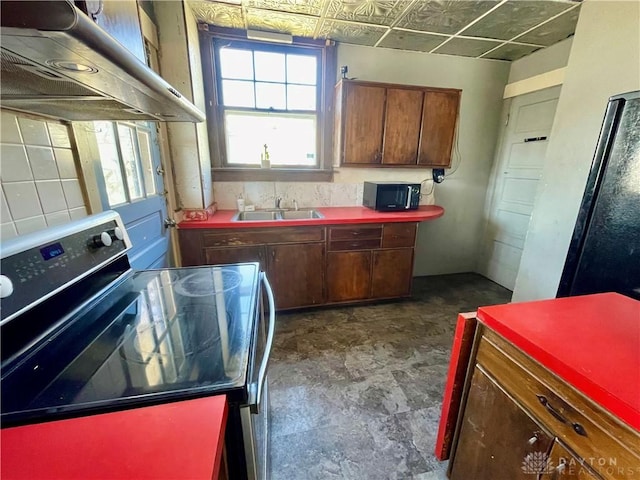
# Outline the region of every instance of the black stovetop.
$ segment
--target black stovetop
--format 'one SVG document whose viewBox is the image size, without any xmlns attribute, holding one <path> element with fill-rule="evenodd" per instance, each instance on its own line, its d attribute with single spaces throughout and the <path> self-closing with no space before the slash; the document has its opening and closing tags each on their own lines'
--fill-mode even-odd
<svg viewBox="0 0 640 480">
<path fill-rule="evenodd" d="M 135 272 L 116 283 L 98 301 L 73 315 L 62 326 L 39 341 L 34 347 L 3 365 L 1 388 L 2 400 L 2 425 L 7 426 L 110 410 L 117 408 L 224 392 L 241 402 L 246 399 L 246 387 L 255 328 L 259 273 L 258 264 L 239 264 L 226 266 L 155 270 Z"/>
</svg>

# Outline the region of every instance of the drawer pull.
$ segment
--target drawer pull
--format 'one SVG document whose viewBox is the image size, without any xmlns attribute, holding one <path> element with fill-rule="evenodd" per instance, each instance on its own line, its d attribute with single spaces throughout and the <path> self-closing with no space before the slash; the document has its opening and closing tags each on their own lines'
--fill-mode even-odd
<svg viewBox="0 0 640 480">
<path fill-rule="evenodd" d="M 545 396 L 541 395 L 536 395 L 539 401 L 547 410 L 551 415 L 559 421 L 563 423 L 568 423 L 567 419 L 555 408 L 550 404 Z"/>
<path fill-rule="evenodd" d="M 572 425 L 573 430 L 578 434 L 586 437 L 587 435 L 586 431 L 582 425 L 576 422 L 575 421 Z"/>
<path fill-rule="evenodd" d="M 352 231 L 352 233 L 351 231 L 352 235 L 357 236 L 362 234 L 362 232 L 360 231 Z"/>
</svg>

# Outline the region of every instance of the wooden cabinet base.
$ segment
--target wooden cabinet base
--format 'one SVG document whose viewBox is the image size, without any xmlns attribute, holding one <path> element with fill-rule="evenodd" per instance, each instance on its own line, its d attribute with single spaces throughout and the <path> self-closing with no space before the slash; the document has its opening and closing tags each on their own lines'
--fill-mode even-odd
<svg viewBox="0 0 640 480">
<path fill-rule="evenodd" d="M 282 310 L 331 304 L 361 302 L 379 299 L 389 299 L 409 296 L 411 291 L 414 249 L 417 229 L 417 222 L 401 223 L 327 226 L 251 228 L 209 230 L 191 229 L 179 230 L 179 235 L 183 266 L 212 265 L 248 262 L 258 262 L 270 279 L 274 290 L 277 310 Z"/>
<path fill-rule="evenodd" d="M 538 479 L 545 480 L 580 479 L 585 480 L 615 480 L 632 477 L 640 463 L 640 434 L 622 422 L 505 339 L 484 325 L 480 325 L 476 334 L 476 348 L 469 362 L 469 368 L 450 461 L 450 480 Z"/>
</svg>

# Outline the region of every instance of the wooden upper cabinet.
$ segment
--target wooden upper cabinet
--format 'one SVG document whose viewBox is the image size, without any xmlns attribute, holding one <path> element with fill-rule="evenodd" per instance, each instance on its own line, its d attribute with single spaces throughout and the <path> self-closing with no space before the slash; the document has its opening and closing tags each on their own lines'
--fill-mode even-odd
<svg viewBox="0 0 640 480">
<path fill-rule="evenodd" d="M 147 62 L 144 43 L 140 23 L 138 8 L 138 4 L 136 0 L 88 0 L 84 1 L 75 1 L 76 5 L 89 16 L 103 29 L 132 53 L 142 62 L 146 64 Z"/>
<path fill-rule="evenodd" d="M 460 92 L 430 92 L 425 92 L 422 115 L 422 137 L 420 145 L 418 163 L 423 166 L 432 166 L 444 168 L 450 167 L 456 126 L 458 116 Z"/>
<path fill-rule="evenodd" d="M 390 165 L 412 165 L 416 164 L 420 134 L 423 98 L 423 91 L 414 90 L 390 88 L 387 91 L 384 141 L 382 163 Z"/>
<path fill-rule="evenodd" d="M 460 90 L 342 80 L 336 87 L 335 126 L 335 154 L 342 165 L 352 166 L 411 167 L 450 167 L 460 100 Z"/>
<path fill-rule="evenodd" d="M 382 156 L 381 146 L 383 133 L 384 123 L 385 96 L 386 92 L 385 88 L 355 84 L 347 86 L 345 93 L 345 108 L 348 113 L 344 123 L 344 153 L 345 163 L 367 164 L 380 163 Z"/>
</svg>

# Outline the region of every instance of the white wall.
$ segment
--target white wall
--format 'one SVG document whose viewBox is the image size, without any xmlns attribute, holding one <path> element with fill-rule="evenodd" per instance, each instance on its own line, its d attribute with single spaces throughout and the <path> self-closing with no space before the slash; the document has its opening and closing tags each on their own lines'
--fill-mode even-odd
<svg viewBox="0 0 640 480">
<path fill-rule="evenodd" d="M 497 61 L 348 45 L 340 45 L 338 49 L 338 66 L 349 65 L 349 76 L 364 80 L 462 89 L 459 131 L 459 145 L 462 161 L 457 171 L 435 187 L 435 203 L 446 208 L 443 218 L 420 224 L 414 274 L 418 276 L 473 271 L 475 268 L 483 222 L 482 211 L 498 130 L 503 91 L 509 72 L 509 63 Z M 371 179 L 388 179 L 418 181 L 431 177 L 431 170 L 339 168 L 335 176 L 335 182 L 356 183 Z"/>
<path fill-rule="evenodd" d="M 608 97 L 615 94 L 640 89 L 640 1 L 623 1 L 587 0 L 582 6 L 547 152 L 538 194 L 527 236 L 513 297 L 514 301 L 548 298 L 555 296 L 600 129 Z"/>
<path fill-rule="evenodd" d="M 508 81 L 508 83 L 512 83 L 563 67 L 567 66 L 573 40 L 573 36 L 549 47 L 537 51 L 511 63 Z"/>
</svg>

